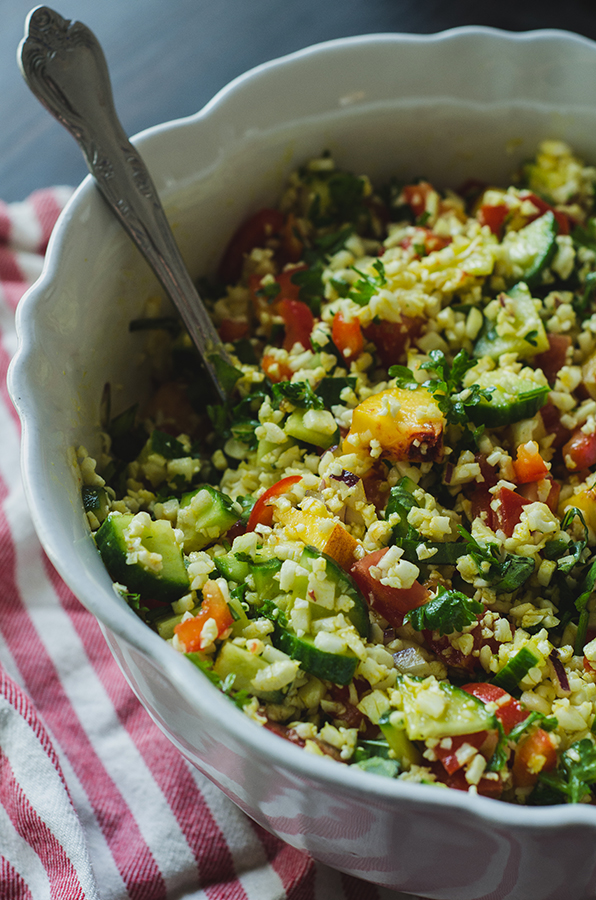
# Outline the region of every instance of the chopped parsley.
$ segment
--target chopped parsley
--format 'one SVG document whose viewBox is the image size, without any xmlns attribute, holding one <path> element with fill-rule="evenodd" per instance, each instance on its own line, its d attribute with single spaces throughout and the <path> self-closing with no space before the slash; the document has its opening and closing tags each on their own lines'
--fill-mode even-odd
<svg viewBox="0 0 596 900">
<path fill-rule="evenodd" d="M 438 631 L 441 635 L 461 632 L 463 628 L 476 622 L 478 615 L 484 611 L 483 605 L 477 601 L 456 590 L 449 590 L 439 587 L 436 597 L 419 607 L 408 612 L 405 617 L 417 631 L 427 630 Z"/>
<path fill-rule="evenodd" d="M 553 772 L 542 773 L 539 777 L 539 782 L 531 797 L 531 802 L 538 804 L 563 802 L 572 803 L 578 803 L 591 794 L 591 785 L 596 784 L 596 747 L 590 738 L 585 738 L 573 744 L 561 755 L 557 769 Z"/>
<path fill-rule="evenodd" d="M 376 271 L 377 275 L 369 275 L 354 267 L 352 268 L 362 277 L 356 281 L 348 293 L 349 298 L 361 306 L 366 306 L 374 295 L 387 283 L 384 266 L 381 260 L 375 260 L 372 266 Z"/>
<path fill-rule="evenodd" d="M 424 382 L 421 386 L 431 392 L 448 424 L 466 424 L 469 419 L 467 410 L 483 402 L 490 401 L 493 388 L 482 388 L 476 384 L 462 390 L 462 382 L 466 372 L 477 364 L 477 360 L 471 358 L 463 348 L 458 353 L 450 365 L 442 350 L 432 350 L 429 355 L 429 360 L 423 363 L 420 368 L 434 373 L 435 377 Z M 419 386 L 412 371 L 404 366 L 392 366 L 389 370 L 389 376 L 396 379 L 397 387 L 413 390 Z"/>
</svg>

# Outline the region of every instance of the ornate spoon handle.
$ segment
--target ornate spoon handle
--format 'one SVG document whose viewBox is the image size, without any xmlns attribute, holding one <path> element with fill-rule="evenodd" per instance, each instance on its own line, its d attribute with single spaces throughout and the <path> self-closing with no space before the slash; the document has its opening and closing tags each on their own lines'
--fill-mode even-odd
<svg viewBox="0 0 596 900">
<path fill-rule="evenodd" d="M 25 80 L 32 91 L 53 116 L 65 126 L 81 147 L 89 169 L 106 201 L 150 265 L 168 295 L 180 313 L 222 400 L 228 396 L 219 377 L 218 359 L 230 365 L 230 360 L 184 264 L 152 180 L 141 157 L 125 135 L 115 110 L 107 65 L 100 45 L 94 34 L 82 23 L 65 19 L 48 7 L 38 7 L 29 14 L 25 35 L 19 49 L 19 61 Z"/>
</svg>

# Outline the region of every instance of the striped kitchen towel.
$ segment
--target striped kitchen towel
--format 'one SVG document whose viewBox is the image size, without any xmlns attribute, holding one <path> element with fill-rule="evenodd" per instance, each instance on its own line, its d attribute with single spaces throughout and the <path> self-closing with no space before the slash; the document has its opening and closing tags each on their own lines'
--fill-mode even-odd
<svg viewBox="0 0 596 900">
<path fill-rule="evenodd" d="M 274 900 L 398 900 L 401 895 L 337 873 L 275 839 L 240 812 L 217 788 L 186 762 L 152 722 L 130 690 L 105 643 L 95 620 L 79 603 L 52 568 L 35 535 L 27 508 L 19 468 L 19 423 L 6 390 L 6 371 L 16 345 L 13 313 L 25 289 L 39 275 L 50 232 L 71 191 L 65 187 L 38 191 L 22 203 L 0 206 L 0 900 Z"/>
</svg>

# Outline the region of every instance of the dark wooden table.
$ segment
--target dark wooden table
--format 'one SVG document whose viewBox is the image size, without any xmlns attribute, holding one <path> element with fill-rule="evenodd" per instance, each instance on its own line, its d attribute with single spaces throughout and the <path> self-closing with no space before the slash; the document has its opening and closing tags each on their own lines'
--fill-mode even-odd
<svg viewBox="0 0 596 900">
<path fill-rule="evenodd" d="M 79 19 L 92 28 L 102 43 L 111 72 L 117 109 L 127 133 L 133 134 L 153 124 L 194 113 L 232 78 L 260 63 L 317 42 L 354 34 L 397 31 L 427 33 L 465 24 L 483 24 L 516 31 L 538 28 L 563 28 L 596 39 L 596 14 L 593 0 L 569 0 L 551 7 L 539 0 L 383 0 L 58 0 L 55 8 L 66 18 Z M 68 134 L 46 113 L 24 84 L 16 63 L 16 53 L 30 6 L 29 0 L 0 0 L 0 198 L 8 201 L 19 200 L 38 187 L 56 184 L 77 184 L 87 172 L 80 152 Z"/>
</svg>

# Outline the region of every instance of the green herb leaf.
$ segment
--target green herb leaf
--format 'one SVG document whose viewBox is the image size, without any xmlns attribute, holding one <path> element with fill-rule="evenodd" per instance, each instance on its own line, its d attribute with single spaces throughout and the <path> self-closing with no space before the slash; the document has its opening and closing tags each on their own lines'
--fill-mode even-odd
<svg viewBox="0 0 596 900">
<path fill-rule="evenodd" d="M 353 269 L 362 277 L 352 287 L 348 295 L 353 301 L 361 306 L 367 305 L 372 297 L 387 283 L 386 279 L 384 266 L 381 260 L 377 260 L 372 264 L 373 268 L 377 271 L 378 275 L 367 275 L 354 266 Z"/>
<path fill-rule="evenodd" d="M 165 432 L 155 429 L 151 435 L 151 447 L 152 451 L 161 455 L 167 459 L 179 459 L 188 455 L 185 451 L 181 443 L 175 438 Z"/>
<path fill-rule="evenodd" d="M 512 728 L 508 736 L 509 740 L 516 742 L 526 733 L 532 725 L 539 724 L 542 729 L 548 732 L 555 730 L 558 726 L 558 721 L 555 716 L 547 716 L 537 711 L 532 711 L 527 718 Z"/>
<path fill-rule="evenodd" d="M 475 623 L 478 615 L 484 611 L 483 605 L 477 601 L 456 590 L 447 590 L 440 587 L 437 596 L 422 606 L 408 612 L 405 617 L 417 631 L 427 630 L 437 631 L 442 635 L 463 631 L 464 627 Z"/>
<path fill-rule="evenodd" d="M 544 773 L 539 776 L 539 781 L 561 796 L 561 802 L 577 803 L 590 793 L 590 785 L 596 783 L 596 746 L 589 738 L 585 738 L 573 744 L 561 755 L 558 766 L 555 772 Z"/>
<path fill-rule="evenodd" d="M 354 390 L 357 380 L 355 376 L 335 377 L 327 377 L 323 377 L 316 390 L 316 394 L 322 399 L 324 408 L 330 409 L 332 406 L 341 404 L 341 392 L 347 387 Z"/>
<path fill-rule="evenodd" d="M 293 406 L 303 409 L 324 409 L 324 403 L 321 397 L 314 392 L 309 382 L 305 381 L 295 382 L 286 381 L 277 383 L 272 386 L 272 396 L 275 404 L 278 406 L 285 400 L 289 401 Z"/>
<path fill-rule="evenodd" d="M 421 368 L 435 373 L 436 377 L 425 382 L 422 386 L 431 392 L 449 424 L 466 424 L 469 419 L 467 409 L 475 406 L 484 401 L 490 401 L 493 388 L 484 389 L 475 384 L 462 391 L 462 382 L 466 372 L 477 364 L 477 360 L 472 359 L 463 348 L 450 364 L 442 351 L 434 350 L 430 352 L 428 361 L 422 364 Z"/>
<path fill-rule="evenodd" d="M 523 585 L 534 572 L 535 564 L 532 558 L 513 554 L 506 554 L 502 560 L 498 547 L 491 543 L 485 547 L 481 546 L 463 526 L 458 526 L 458 530 L 467 544 L 467 553 L 471 556 L 487 584 L 497 593 L 511 593 Z M 484 571 L 483 563 L 489 563 L 488 571 Z"/>
<path fill-rule="evenodd" d="M 389 377 L 396 379 L 396 387 L 410 390 L 414 390 L 419 386 L 415 379 L 413 371 L 405 366 L 399 365 L 392 365 L 388 371 Z"/>
</svg>

